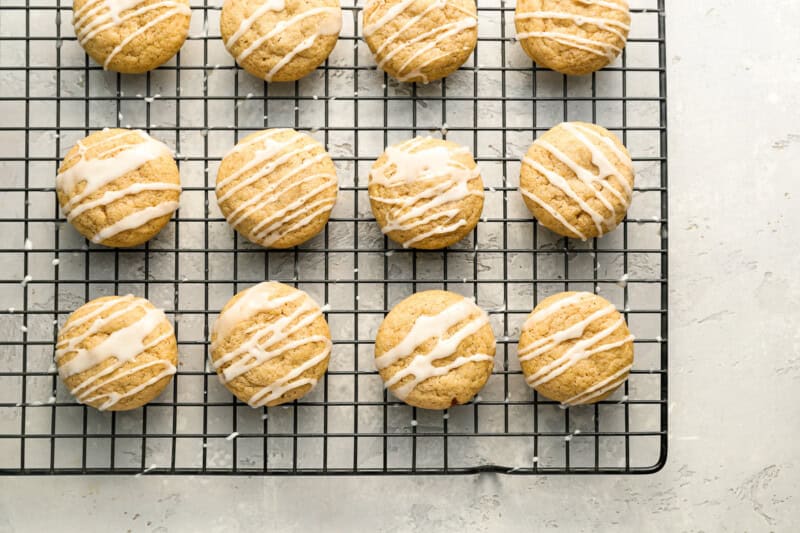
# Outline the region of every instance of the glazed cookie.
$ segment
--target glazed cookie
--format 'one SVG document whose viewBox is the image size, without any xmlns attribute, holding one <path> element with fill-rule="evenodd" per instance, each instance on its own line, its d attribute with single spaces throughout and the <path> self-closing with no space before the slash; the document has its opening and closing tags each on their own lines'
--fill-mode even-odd
<svg viewBox="0 0 800 533">
<path fill-rule="evenodd" d="M 124 73 L 142 73 L 156 68 L 172 58 L 180 49 L 188 35 L 191 13 L 188 0 L 73 0 L 73 24 L 78 42 L 91 57 L 106 69 Z"/>
<path fill-rule="evenodd" d="M 455 293 L 438 290 L 431 290 L 413 294 L 396 305 L 386 316 L 379 328 L 375 343 L 376 366 L 387 388 L 397 397 L 412 406 L 429 409 L 444 409 L 470 401 L 485 384 L 492 372 L 495 349 L 495 339 L 486 313 L 471 300 Z"/>
<path fill-rule="evenodd" d="M 598 402 L 610 396 L 627 378 L 633 363 L 633 337 L 630 333 L 623 317 L 612 304 L 600 296 L 584 292 L 564 292 L 549 297 L 539 303 L 524 323 L 519 343 L 518 355 L 527 383 L 541 394 L 568 406 Z"/>
<path fill-rule="evenodd" d="M 374 56 L 378 67 L 399 81 L 427 83 L 444 77 L 458 69 L 471 55 L 477 41 L 477 10 L 474 0 L 368 0 L 364 8 L 363 21 L 363 31 L 364 37 Z"/>
<path fill-rule="evenodd" d="M 179 206 L 180 184 L 179 170 L 168 147 L 140 130 L 108 129 L 90 135 L 77 143 L 67 154 L 59 169 L 56 181 L 57 196 L 68 221 L 83 235 L 93 242 L 112 247 L 132 247 L 148 241 L 162 229 Z"/>
<path fill-rule="evenodd" d="M 342 15 L 338 0 L 226 0 L 222 9 L 220 24 L 222 38 L 226 48 L 240 66 L 253 75 L 269 82 L 281 82 L 298 80 L 311 72 L 324 62 L 336 45 L 342 22 Z"/>
<path fill-rule="evenodd" d="M 225 305 L 213 326 L 211 337 L 211 358 L 222 383 L 238 398 L 252 407 L 273 406 L 293 401 L 307 394 L 325 374 L 332 346 L 329 329 L 319 306 L 304 291 L 276 282 L 264 282 L 238 293 Z"/>
<path fill-rule="evenodd" d="M 631 202 L 634 179 L 633 163 L 625 146 L 609 131 L 597 125 L 577 122 L 561 124 L 546 132 L 534 142 L 522 160 L 520 179 L 520 191 L 527 206 L 538 220 L 546 227 L 563 236 L 584 240 L 603 235 L 615 229 L 624 218 Z"/>
<path fill-rule="evenodd" d="M 163 311 L 154 307 L 148 300 L 130 295 L 101 297 L 87 303 L 72 313 L 59 332 L 56 346 L 55 359 L 60 377 L 78 401 L 101 410 L 123 411 L 140 407 L 157 397 L 171 380 L 176 371 L 177 359 L 177 344 L 172 326 Z"/>
<path fill-rule="evenodd" d="M 370 173 L 368 190 L 372 210 L 383 232 L 405 248 L 438 249 L 452 245 L 467 235 L 477 224 L 483 208 L 483 184 L 479 169 L 468 149 L 452 142 L 428 137 L 418 137 L 389 147 L 373 165 Z"/>
<path fill-rule="evenodd" d="M 296 246 L 310 239 L 323 229 L 335 204 L 338 190 L 335 165 L 322 145 L 310 136 L 291 129 L 270 129 L 251 134 L 240 141 L 221 161 L 216 184 L 216 194 L 220 208 L 230 225 L 247 239 L 264 247 L 285 248 Z"/>
<path fill-rule="evenodd" d="M 515 18 L 517 37 L 525 52 L 539 65 L 568 75 L 585 75 L 605 67 L 621 53 L 627 40 L 631 19 L 627 0 L 517 0 Z"/>
</svg>

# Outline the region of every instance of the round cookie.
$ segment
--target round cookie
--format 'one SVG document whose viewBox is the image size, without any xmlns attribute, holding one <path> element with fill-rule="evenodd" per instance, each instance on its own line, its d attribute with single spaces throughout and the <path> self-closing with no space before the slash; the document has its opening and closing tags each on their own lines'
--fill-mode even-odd
<svg viewBox="0 0 800 533">
<path fill-rule="evenodd" d="M 624 219 L 632 199 L 634 172 L 632 160 L 625 146 L 609 131 L 597 125 L 578 122 L 561 123 L 545 133 L 534 142 L 522 160 L 520 175 L 520 191 L 527 206 L 542 225 L 563 236 L 585 240 L 603 235 L 613 230 Z"/>
<path fill-rule="evenodd" d="M 311 72 L 324 62 L 335 46 L 342 23 L 342 15 L 338 0 L 226 0 L 223 6 L 220 21 L 220 29 L 224 45 L 239 65 L 251 74 L 268 82 L 281 82 L 298 80 Z"/>
<path fill-rule="evenodd" d="M 608 397 L 626 380 L 633 363 L 633 338 L 623 317 L 610 302 L 595 294 L 583 292 L 564 292 L 549 297 L 539 303 L 529 316 L 523 326 L 519 343 L 518 355 L 527 384 L 546 397 L 560 402 L 565 406 L 595 403 Z"/>
<path fill-rule="evenodd" d="M 73 4 L 73 24 L 78 42 L 91 57 L 105 69 L 125 73 L 141 73 L 152 70 L 166 62 L 178 52 L 188 35 L 191 13 L 188 0 L 75 0 Z"/>
<path fill-rule="evenodd" d="M 293 401 L 307 394 L 323 376 L 327 368 L 332 345 L 329 329 L 319 306 L 304 291 L 276 282 L 264 282 L 236 294 L 223 308 L 213 326 L 211 336 L 211 356 L 214 367 L 224 385 L 238 398 L 252 407 L 273 406 Z"/>
<path fill-rule="evenodd" d="M 56 189 L 59 202 L 68 220 L 80 233 L 93 242 L 112 247 L 134 247 L 153 238 L 167 223 L 179 205 L 180 187 L 179 170 L 168 147 L 140 130 L 107 129 L 89 135 L 70 149 L 60 167 L 56 180 Z"/>
<path fill-rule="evenodd" d="M 459 68 L 471 55 L 477 41 L 477 8 L 474 0 L 367 0 L 363 15 L 363 31 L 364 37 L 374 56 L 379 68 L 401 82 L 419 82 L 426 83 L 445 77 Z"/>
<path fill-rule="evenodd" d="M 137 408 L 149 402 L 159 395 L 175 374 L 177 362 L 177 343 L 172 326 L 162 310 L 155 308 L 148 300 L 130 295 L 95 298 L 79 308 L 71 314 L 59 332 L 56 346 L 55 359 L 60 377 L 78 401 L 101 410 L 122 411 Z"/>
<path fill-rule="evenodd" d="M 383 233 L 405 248 L 438 249 L 452 245 L 468 235 L 478 223 L 483 207 L 484 192 L 480 171 L 468 149 L 452 142 L 428 137 L 418 137 L 389 147 L 373 165 L 370 173 L 368 189 L 372 211 Z"/>
<path fill-rule="evenodd" d="M 517 0 L 515 20 L 517 37 L 523 49 L 537 64 L 568 75 L 585 75 L 605 67 L 621 53 L 627 42 L 631 19 L 627 0 Z"/>
<path fill-rule="evenodd" d="M 413 294 L 396 305 L 387 315 L 379 327 L 375 343 L 376 366 L 387 388 L 397 397 L 412 406 L 428 409 L 444 409 L 470 401 L 485 384 L 492 372 L 495 350 L 495 338 L 486 313 L 471 300 L 449 291 L 431 290 Z"/>
<path fill-rule="evenodd" d="M 220 208 L 230 225 L 251 242 L 270 248 L 287 248 L 299 245 L 317 235 L 325 226 L 335 203 L 338 190 L 335 165 L 322 145 L 310 136 L 291 129 L 269 129 L 247 135 L 222 159 L 217 177 L 216 194 Z"/>
</svg>

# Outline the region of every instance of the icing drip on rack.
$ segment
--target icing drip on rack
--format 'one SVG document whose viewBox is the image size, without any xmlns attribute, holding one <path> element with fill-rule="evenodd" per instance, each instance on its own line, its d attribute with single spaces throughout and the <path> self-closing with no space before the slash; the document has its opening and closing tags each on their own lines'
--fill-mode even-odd
<svg viewBox="0 0 800 533">
<path fill-rule="evenodd" d="M 468 29 L 477 27 L 477 18 L 475 14 L 445 0 L 428 0 L 427 7 L 412 17 L 398 29 L 385 38 L 375 52 L 378 68 L 382 69 L 389 60 L 409 48 L 413 50 L 397 69 L 399 81 L 421 81 L 426 84 L 429 80 L 422 70 L 428 65 L 448 55 L 437 48 L 439 44 Z M 371 21 L 376 15 L 373 10 L 369 19 L 364 21 L 364 38 L 369 37 L 382 28 L 408 9 L 419 0 L 403 0 L 391 6 L 376 21 Z M 461 12 L 464 16 L 454 21 L 450 21 L 435 28 L 410 38 L 403 38 L 403 34 L 410 29 L 414 29 L 427 16 L 433 16 L 433 13 L 442 12 L 448 7 Z M 420 62 L 416 63 L 420 58 L 425 58 Z"/>
<path fill-rule="evenodd" d="M 283 376 L 254 394 L 248 401 L 251 407 L 260 407 L 274 401 L 293 389 L 307 385 L 315 387 L 317 379 L 300 377 L 304 373 L 326 360 L 331 352 L 332 344 L 326 335 L 304 335 L 304 330 L 323 315 L 318 305 L 304 292 L 296 290 L 287 295 L 277 296 L 278 283 L 263 282 L 248 289 L 227 309 L 222 312 L 214 324 L 212 331 L 212 350 L 218 349 L 223 341 L 241 323 L 260 313 L 286 310 L 273 322 L 255 324 L 243 331 L 245 340 L 233 350 L 224 354 L 212 363 L 224 383 L 230 382 L 262 364 L 284 355 L 289 351 L 308 344 L 319 344 L 320 348 L 318 352 Z"/>
<path fill-rule="evenodd" d="M 127 21 L 153 11 L 159 11 L 158 15 L 140 26 L 133 32 L 125 36 L 119 44 L 113 48 L 104 61 L 103 67 L 107 68 L 114 57 L 130 42 L 150 29 L 176 15 L 182 15 L 191 16 L 191 9 L 187 4 L 179 1 L 167 0 L 146 4 L 146 0 L 88 0 L 85 4 L 73 12 L 73 23 L 78 41 L 83 46 L 102 32 L 115 29 Z"/>
<path fill-rule="evenodd" d="M 337 198 L 322 195 L 325 191 L 338 186 L 335 173 L 315 173 L 299 178 L 295 178 L 307 169 L 329 158 L 328 154 L 319 145 L 306 135 L 286 129 L 270 129 L 236 145 L 230 153 L 240 152 L 247 147 L 259 145 L 250 159 L 237 170 L 218 182 L 216 188 L 219 204 L 221 205 L 238 193 L 247 195 L 247 199 L 225 215 L 230 224 L 237 229 L 251 216 L 270 206 L 277 205 L 283 195 L 298 189 L 304 191 L 296 199 L 262 219 L 249 230 L 249 237 L 263 246 L 269 247 L 290 233 L 305 226 L 315 218 L 331 210 Z M 277 177 L 272 177 L 274 173 L 293 158 L 307 155 L 303 162 Z M 244 189 L 262 180 L 270 180 L 267 186 L 256 192 Z M 289 131 L 293 134 L 286 139 L 277 141 L 276 137 Z M 311 182 L 320 182 L 310 190 L 304 185 Z"/>
<path fill-rule="evenodd" d="M 432 229 L 402 242 L 403 247 L 407 248 L 418 242 L 438 234 L 448 234 L 467 224 L 457 203 L 470 196 L 483 197 L 483 190 L 470 190 L 469 183 L 481 175 L 478 167 L 472 168 L 456 159 L 456 155 L 470 153 L 463 146 L 456 149 L 440 145 L 425 148 L 421 147 L 429 138 L 418 137 L 400 144 L 388 147 L 385 152 L 387 161 L 379 166 L 374 166 L 370 174 L 370 183 L 389 189 L 405 186 L 426 184 L 418 193 L 393 197 L 370 196 L 373 201 L 391 206 L 386 216 L 387 220 L 382 229 L 384 234 L 394 231 L 409 231 L 434 221 L 441 221 Z M 388 174 L 393 167 L 394 173 Z"/>
<path fill-rule="evenodd" d="M 599 353 L 620 347 L 633 341 L 635 336 L 629 334 L 620 340 L 599 344 L 625 325 L 624 317 L 620 317 L 609 326 L 587 338 L 583 338 L 588 327 L 596 321 L 616 312 L 615 307 L 610 304 L 597 310 L 587 317 L 545 337 L 536 340 L 524 346 L 520 345 L 518 353 L 520 362 L 529 361 L 545 353 L 555 349 L 563 343 L 570 341 L 575 341 L 564 353 L 525 378 L 530 386 L 535 387 L 545 384 L 561 375 L 579 362 Z M 574 405 L 585 403 L 614 389 L 626 379 L 631 366 L 629 366 L 562 403 L 566 405 Z M 523 328 L 527 329 L 546 320 L 559 311 L 594 296 L 590 293 L 578 293 L 560 299 L 533 313 L 526 321 Z"/>
<path fill-rule="evenodd" d="M 582 147 L 590 152 L 592 165 L 597 168 L 597 173 L 591 169 L 581 166 L 572 158 L 550 143 L 540 138 L 532 144 L 545 150 L 570 170 L 575 176 L 564 176 L 546 167 L 539 162 L 527 156 L 523 157 L 523 163 L 529 166 L 544 177 L 552 185 L 557 188 L 568 198 L 579 206 L 582 211 L 591 217 L 599 235 L 603 235 L 616 227 L 617 211 L 610 199 L 612 195 L 618 202 L 627 207 L 631 201 L 633 190 L 626 176 L 618 170 L 613 159 L 631 172 L 633 168 L 630 157 L 617 147 L 613 141 L 584 125 L 573 123 L 563 123 L 559 125 L 572 135 Z M 585 241 L 587 236 L 571 224 L 552 206 L 529 190 L 521 190 L 522 194 L 544 209 L 567 229 Z M 592 193 L 608 213 L 607 217 L 590 206 L 569 181 L 576 178 L 581 181 Z M 614 155 L 611 159 L 597 144 L 607 148 Z M 613 182 L 608 178 L 614 178 Z"/>
<path fill-rule="evenodd" d="M 283 13 L 286 8 L 286 0 L 265 0 L 257 9 L 240 23 L 236 30 L 224 44 L 228 51 L 235 55 L 236 62 L 240 64 L 263 45 L 274 38 L 285 39 L 291 27 L 311 17 L 319 16 L 315 26 L 316 30 L 309 35 L 304 35 L 302 39 L 267 72 L 264 79 L 270 83 L 278 72 L 293 60 L 298 54 L 312 47 L 319 37 L 339 34 L 342 24 L 341 10 L 337 7 L 313 7 L 288 18 L 280 20 L 267 32 L 257 37 L 236 55 L 234 48 L 259 19 L 273 13 Z"/>
<path fill-rule="evenodd" d="M 404 368 L 396 372 L 385 384 L 399 398 L 404 400 L 419 384 L 432 377 L 445 375 L 469 362 L 493 361 L 493 356 L 479 353 L 468 356 L 460 356 L 445 365 L 437 366 L 432 363 L 454 356 L 460 343 L 490 323 L 486 314 L 470 300 L 464 299 L 450 306 L 435 315 L 424 315 L 417 317 L 410 331 L 399 343 L 376 359 L 376 365 L 379 370 L 389 367 L 397 362 L 412 356 L 416 349 L 429 340 L 436 339 L 433 347 L 425 353 L 414 355 L 410 363 Z M 447 336 L 448 331 L 458 324 L 462 324 L 456 331 Z M 407 378 L 411 378 L 402 383 Z"/>
<path fill-rule="evenodd" d="M 108 137 L 97 143 L 87 146 L 78 140 L 78 153 L 64 163 L 75 161 L 68 169 L 58 174 L 56 178 L 57 188 L 70 198 L 63 207 L 68 222 L 93 208 L 107 206 L 120 199 L 146 191 L 181 191 L 179 184 L 163 182 L 134 183 L 122 189 L 106 191 L 98 198 L 91 200 L 86 199 L 123 176 L 160 157 L 172 157 L 172 153 L 167 146 L 151 137 L 141 130 L 126 130 Z M 92 242 L 100 243 L 122 232 L 134 229 L 162 216 L 168 215 L 178 208 L 178 201 L 166 200 L 156 205 L 141 209 L 102 229 L 91 237 Z M 119 145 L 112 145 L 114 141 L 133 136 L 139 137 L 139 142 L 125 142 Z M 79 183 L 84 183 L 83 189 L 76 193 Z M 95 151 L 92 157 L 87 156 L 90 149 Z"/>
<path fill-rule="evenodd" d="M 55 356 L 60 376 L 65 379 L 102 365 L 102 369 L 72 388 L 71 392 L 82 404 L 105 400 L 97 409 L 106 410 L 125 398 L 132 396 L 176 372 L 176 367 L 168 360 L 137 361 L 140 355 L 174 335 L 172 327 L 162 334 L 147 342 L 166 319 L 163 311 L 149 306 L 146 300 L 127 295 L 111 300 L 87 304 L 88 313 L 76 320 L 69 321 L 61 331 L 60 336 L 64 336 L 84 324 L 89 323 L 89 327 L 82 333 L 58 342 Z M 82 348 L 84 341 L 96 334 L 113 321 L 135 311 L 144 311 L 140 318 L 131 324 L 106 336 L 102 342 L 90 348 Z M 98 392 L 114 382 L 153 366 L 163 367 L 156 375 L 135 387 L 125 391 Z M 58 363 L 68 354 L 74 354 L 66 363 Z M 135 365 L 118 373 L 123 366 L 129 363 Z M 121 308 L 108 312 L 123 303 Z M 109 361 L 114 361 L 109 365 L 105 364 Z"/>
<path fill-rule="evenodd" d="M 564 11 L 554 11 L 538 10 L 540 11 L 520 12 L 516 13 L 515 20 L 520 21 L 533 19 L 570 21 L 576 26 L 581 28 L 586 25 L 591 25 L 605 32 L 612 34 L 624 42 L 630 29 L 629 24 L 615 19 L 586 15 Z M 600 40 L 579 35 L 564 31 L 530 31 L 517 33 L 517 39 L 538 38 L 548 39 L 563 45 L 604 57 L 611 61 L 621 53 L 622 49 L 618 46 Z M 607 1 L 576 0 L 583 5 L 582 9 L 593 6 L 603 7 L 627 14 L 629 10 L 627 6 Z"/>
</svg>

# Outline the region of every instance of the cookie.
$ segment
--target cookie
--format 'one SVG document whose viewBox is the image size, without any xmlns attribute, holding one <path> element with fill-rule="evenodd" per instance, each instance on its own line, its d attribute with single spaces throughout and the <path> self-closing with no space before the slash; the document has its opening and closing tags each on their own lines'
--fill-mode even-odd
<svg viewBox="0 0 800 533">
<path fill-rule="evenodd" d="M 230 225 L 248 240 L 265 247 L 276 248 L 287 248 L 299 245 L 317 235 L 324 227 L 335 204 L 338 190 L 335 165 L 322 145 L 310 136 L 291 129 L 270 129 L 251 134 L 240 141 L 223 159 L 220 165 L 216 183 L 216 195 L 221 210 Z"/>
<path fill-rule="evenodd" d="M 80 233 L 93 242 L 112 247 L 134 247 L 153 238 L 167 223 L 179 205 L 180 187 L 179 170 L 168 147 L 140 130 L 107 129 L 89 135 L 70 149 L 60 167 L 56 180 L 56 189 L 59 202 L 67 219 Z"/>
<path fill-rule="evenodd" d="M 342 15 L 338 0 L 226 0 L 223 6 L 220 21 L 220 29 L 224 45 L 239 65 L 251 74 L 268 82 L 281 82 L 298 80 L 311 72 L 324 62 L 335 46 L 342 26 Z"/>
<path fill-rule="evenodd" d="M 379 68 L 400 82 L 419 82 L 426 83 L 445 77 L 459 68 L 471 56 L 477 41 L 477 9 L 474 0 L 367 0 L 363 15 L 363 34 Z"/>
<path fill-rule="evenodd" d="M 585 75 L 603 68 L 619 56 L 627 41 L 631 19 L 627 0 L 517 0 L 515 16 L 516 36 L 525 52 L 539 65 L 569 75 Z"/>
<path fill-rule="evenodd" d="M 405 248 L 430 249 L 440 249 L 456 243 L 472 231 L 477 224 L 483 208 L 484 191 L 480 171 L 468 149 L 452 142 L 428 137 L 418 137 L 389 147 L 373 165 L 369 177 L 368 192 L 373 213 L 384 234 Z"/>
<path fill-rule="evenodd" d="M 332 345 L 329 329 L 319 306 L 304 291 L 276 282 L 264 282 L 236 294 L 223 308 L 213 326 L 211 336 L 211 356 L 214 368 L 223 384 L 238 398 L 252 407 L 273 406 L 293 401 L 307 394 L 325 374 Z"/>
<path fill-rule="evenodd" d="M 172 326 L 162 310 L 155 308 L 148 300 L 130 295 L 95 298 L 79 308 L 71 314 L 59 332 L 56 346 L 55 359 L 60 377 L 79 402 L 101 410 L 122 411 L 137 408 L 149 402 L 159 395 L 175 374 L 177 362 L 177 344 Z"/>
<path fill-rule="evenodd" d="M 584 292 L 564 292 L 549 297 L 539 303 L 524 323 L 519 343 L 518 355 L 527 383 L 543 396 L 560 402 L 565 406 L 595 403 L 608 397 L 626 380 L 633 364 L 633 338 L 623 317 L 610 302 L 599 296 Z"/>
<path fill-rule="evenodd" d="M 528 208 L 542 225 L 563 236 L 585 240 L 603 235 L 615 229 L 624 219 L 632 199 L 634 172 L 632 160 L 625 146 L 609 131 L 597 125 L 578 122 L 561 123 L 545 133 L 534 142 L 522 160 L 520 179 L 520 191 Z"/>
<path fill-rule="evenodd" d="M 73 4 L 73 23 L 77 40 L 89 56 L 106 69 L 123 73 L 142 73 L 156 68 L 172 58 L 180 49 L 188 35 L 191 13 L 189 0 L 75 0 Z"/>
<path fill-rule="evenodd" d="M 470 401 L 484 386 L 492 372 L 495 350 L 495 338 L 486 313 L 471 300 L 449 291 L 430 290 L 411 295 L 396 305 L 387 315 L 379 327 L 375 343 L 375 365 L 387 388 L 397 397 L 412 406 L 428 409 L 444 409 Z"/>
</svg>

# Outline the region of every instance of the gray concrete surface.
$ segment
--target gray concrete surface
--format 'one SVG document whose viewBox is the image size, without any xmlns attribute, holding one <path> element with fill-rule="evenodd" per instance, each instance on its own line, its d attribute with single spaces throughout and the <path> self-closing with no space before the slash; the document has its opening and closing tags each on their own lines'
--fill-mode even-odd
<svg viewBox="0 0 800 533">
<path fill-rule="evenodd" d="M 670 455 L 666 468 L 658 474 L 644 477 L 556 477 L 522 478 L 485 475 L 460 478 L 161 478 L 5 478 L 0 481 L 0 531 L 154 531 L 315 530 L 350 531 L 512 531 L 554 529 L 565 531 L 629 530 L 634 531 L 791 531 L 800 517 L 800 466 L 797 459 L 800 434 L 800 322 L 798 318 L 800 250 L 795 231 L 800 227 L 800 40 L 794 25 L 800 18 L 800 4 L 794 0 L 750 1 L 673 0 L 668 7 L 669 66 L 671 305 Z"/>
</svg>

